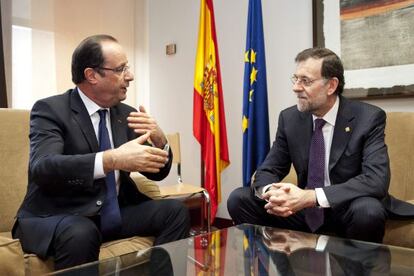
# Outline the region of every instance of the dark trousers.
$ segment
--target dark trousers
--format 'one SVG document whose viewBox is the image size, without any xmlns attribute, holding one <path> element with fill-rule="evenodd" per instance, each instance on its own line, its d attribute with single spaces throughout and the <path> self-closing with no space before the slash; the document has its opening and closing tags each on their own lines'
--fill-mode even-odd
<svg viewBox="0 0 414 276">
<path fill-rule="evenodd" d="M 386 211 L 380 201 L 374 198 L 368 197 L 362 197 L 354 200 L 345 206 L 336 209 L 330 208 L 324 209 L 325 217 L 323 226 L 316 233 L 332 233 L 346 238 L 362 240 L 381 243 L 385 232 L 385 223 L 387 216 Z M 256 197 L 252 192 L 250 188 L 238 188 L 231 193 L 227 202 L 228 211 L 233 220 L 237 224 L 246 223 L 269 226 L 306 232 L 311 232 L 305 221 L 305 216 L 303 210 L 296 213 L 288 217 L 280 217 L 268 214 L 264 208 L 266 202 Z"/>
<path fill-rule="evenodd" d="M 98 260 L 100 247 L 102 241 L 108 241 L 121 238 L 126 238 L 137 235 L 140 236 L 155 236 L 154 246 L 160 244 L 188 237 L 190 226 L 190 221 L 188 209 L 179 201 L 175 200 L 166 199 L 164 200 L 151 200 L 143 202 L 137 205 L 126 206 L 121 208 L 122 224 L 122 229 L 118 236 L 112 237 L 102 237 L 99 228 L 99 217 L 91 218 L 69 215 L 60 220 L 55 230 L 53 238 L 49 246 L 48 255 L 53 257 L 56 270 L 70 267 L 81 264 Z M 30 236 L 30 233 L 25 233 L 18 226 L 16 230 L 16 236 Z"/>
</svg>

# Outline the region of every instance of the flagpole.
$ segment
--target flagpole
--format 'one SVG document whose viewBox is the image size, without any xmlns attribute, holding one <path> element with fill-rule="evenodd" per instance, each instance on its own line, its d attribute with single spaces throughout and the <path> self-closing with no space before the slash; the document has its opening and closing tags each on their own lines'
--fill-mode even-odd
<svg viewBox="0 0 414 276">
<path fill-rule="evenodd" d="M 206 196 L 205 198 L 206 202 L 202 205 L 202 211 L 203 219 L 201 222 L 203 231 L 205 228 L 205 224 L 204 226 L 205 221 L 204 218 L 207 218 L 208 223 L 207 224 L 207 232 L 209 232 L 211 231 L 210 226 L 210 212 L 208 212 L 209 208 L 206 208 L 207 204 L 211 204 L 210 201 L 208 193 L 207 194 L 208 198 Z M 202 149 L 200 149 L 200 186 L 205 189 L 205 165 L 202 153 Z"/>
<path fill-rule="evenodd" d="M 200 186 L 203 188 L 205 188 L 205 165 L 202 153 L 202 148 L 200 151 Z"/>
</svg>

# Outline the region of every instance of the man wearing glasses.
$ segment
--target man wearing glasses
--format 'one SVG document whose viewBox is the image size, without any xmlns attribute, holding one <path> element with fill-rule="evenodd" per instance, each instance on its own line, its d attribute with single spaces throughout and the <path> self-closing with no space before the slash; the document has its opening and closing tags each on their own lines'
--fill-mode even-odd
<svg viewBox="0 0 414 276">
<path fill-rule="evenodd" d="M 160 180 L 167 176 L 171 168 L 172 155 L 163 132 L 154 119 L 141 106 L 139 111 L 120 102 L 126 99 L 127 89 L 134 76 L 129 70 L 127 57 L 122 47 L 115 38 L 107 35 L 96 35 L 84 39 L 75 50 L 72 57 L 72 79 L 77 87 L 59 95 L 40 100 L 34 104 L 31 112 L 29 182 L 26 196 L 17 214 L 17 221 L 14 228 L 13 236 L 20 239 L 24 252 L 33 253 L 42 258 L 50 256 L 54 257 L 55 269 L 61 269 L 97 260 L 101 242 L 138 235 L 145 236 L 155 236 L 155 245 L 187 237 L 190 228 L 188 211 L 180 201 L 172 200 L 153 201 L 139 192 L 128 172 L 138 171 L 152 180 Z"/>
<path fill-rule="evenodd" d="M 272 147 L 266 158 L 253 177 L 251 188 L 239 188 L 232 192 L 227 203 L 229 212 L 235 223 L 250 223 L 317 233 L 334 233 L 347 238 L 378 242 L 383 240 L 387 211 L 397 214 L 402 213 L 400 207 L 395 208 L 396 199 L 392 198 L 388 193 L 390 177 L 389 160 L 386 146 L 384 142 L 384 131 L 386 120 L 386 113 L 379 108 L 365 103 L 349 100 L 341 96 L 345 82 L 342 62 L 336 54 L 325 48 L 311 48 L 300 52 L 295 59 L 297 66 L 296 71 L 292 78 L 293 90 L 298 99 L 297 105 L 289 108 L 280 113 L 276 137 Z M 290 170 L 292 163 L 297 174 L 298 186 L 281 182 Z"/>
</svg>

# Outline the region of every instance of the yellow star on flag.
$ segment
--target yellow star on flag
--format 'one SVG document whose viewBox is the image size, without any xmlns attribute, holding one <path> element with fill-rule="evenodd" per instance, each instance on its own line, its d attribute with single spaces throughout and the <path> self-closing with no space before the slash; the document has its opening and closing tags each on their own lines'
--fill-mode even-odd
<svg viewBox="0 0 414 276">
<path fill-rule="evenodd" d="M 256 56 L 257 52 L 255 52 L 252 48 L 251 51 L 251 55 L 250 53 L 251 61 L 252 64 L 256 62 Z"/>
<path fill-rule="evenodd" d="M 249 51 L 247 51 L 246 50 L 245 55 L 244 61 L 246 62 L 250 62 L 249 57 Z"/>
<path fill-rule="evenodd" d="M 247 116 L 243 116 L 242 123 L 242 130 L 244 134 L 245 131 L 248 127 L 248 118 L 245 117 Z"/>
<path fill-rule="evenodd" d="M 252 102 L 252 98 L 254 90 L 253 89 L 249 91 L 249 102 Z"/>
<path fill-rule="evenodd" d="M 251 85 L 256 81 L 256 77 L 258 72 L 259 71 L 254 68 L 256 67 L 253 67 L 250 75 L 250 85 Z"/>
</svg>

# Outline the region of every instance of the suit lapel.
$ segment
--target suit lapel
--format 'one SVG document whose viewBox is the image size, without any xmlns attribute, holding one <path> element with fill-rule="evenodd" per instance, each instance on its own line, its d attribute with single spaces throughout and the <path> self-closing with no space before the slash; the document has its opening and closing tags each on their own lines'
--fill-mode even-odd
<svg viewBox="0 0 414 276">
<path fill-rule="evenodd" d="M 82 131 L 90 147 L 92 152 L 97 152 L 99 149 L 99 147 L 95 132 L 89 115 L 87 110 L 80 97 L 77 89 L 76 88 L 72 90 L 71 97 L 71 101 L 70 103 L 74 119 L 78 123 L 79 127 Z"/>
<path fill-rule="evenodd" d="M 355 116 L 348 107 L 348 101 L 344 98 L 340 96 L 340 103 L 334 130 L 330 154 L 329 165 L 329 171 L 335 166 L 339 159 L 342 155 L 345 149 L 352 134 L 355 124 L 356 120 L 354 120 Z"/>
<path fill-rule="evenodd" d="M 127 128 L 127 122 L 125 117 L 121 115 L 121 112 L 119 111 L 119 107 L 115 106 L 116 107 L 110 108 L 111 117 L 110 118 L 111 121 L 112 135 L 115 149 L 121 145 L 127 141 L 128 141 L 127 133 L 128 132 L 124 130 Z"/>
</svg>

